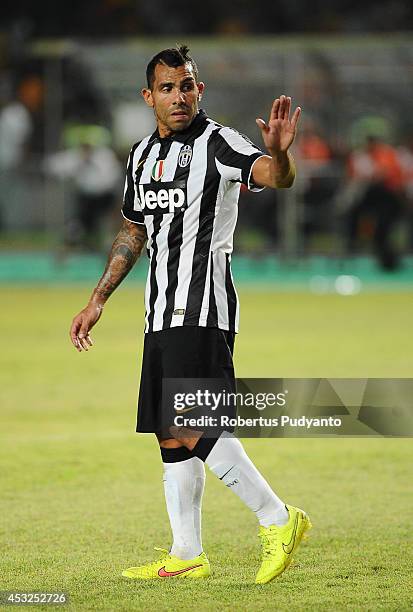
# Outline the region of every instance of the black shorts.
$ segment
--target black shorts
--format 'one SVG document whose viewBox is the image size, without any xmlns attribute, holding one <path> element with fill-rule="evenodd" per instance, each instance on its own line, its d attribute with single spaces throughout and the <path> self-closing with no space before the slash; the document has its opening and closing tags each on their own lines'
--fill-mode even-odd
<svg viewBox="0 0 413 612">
<path fill-rule="evenodd" d="M 145 334 L 139 395 L 136 432 L 157 433 L 164 437 L 162 414 L 162 393 L 163 379 L 202 379 L 225 379 L 227 389 L 235 392 L 235 377 L 233 363 L 233 352 L 235 337 L 235 333 L 213 328 L 208 328 L 192 326 L 182 326 Z"/>
</svg>

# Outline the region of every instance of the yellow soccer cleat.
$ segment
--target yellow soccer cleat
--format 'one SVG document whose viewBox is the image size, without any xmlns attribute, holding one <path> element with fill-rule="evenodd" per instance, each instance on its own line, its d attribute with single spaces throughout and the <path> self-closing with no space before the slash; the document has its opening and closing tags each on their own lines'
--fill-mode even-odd
<svg viewBox="0 0 413 612">
<path fill-rule="evenodd" d="M 161 548 L 154 548 L 162 553 L 157 561 L 142 566 L 129 568 L 122 572 L 122 576 L 133 579 L 144 580 L 171 578 L 204 578 L 210 576 L 210 565 L 205 552 L 191 560 L 182 560 L 175 556 L 170 555 L 169 551 Z"/>
<path fill-rule="evenodd" d="M 298 508 L 286 505 L 289 515 L 289 521 L 283 526 L 272 525 L 267 528 L 260 526 L 259 531 L 262 547 L 262 563 L 256 576 L 255 584 L 264 584 L 272 580 L 283 572 L 290 564 L 292 560 L 292 555 L 299 545 L 304 535 L 312 526 L 309 518 L 306 513 Z"/>
</svg>

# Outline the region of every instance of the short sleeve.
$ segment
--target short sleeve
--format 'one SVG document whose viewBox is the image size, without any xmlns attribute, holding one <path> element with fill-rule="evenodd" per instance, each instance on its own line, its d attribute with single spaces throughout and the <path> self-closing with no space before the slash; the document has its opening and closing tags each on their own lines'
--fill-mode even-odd
<svg viewBox="0 0 413 612">
<path fill-rule="evenodd" d="M 123 201 L 123 205 L 121 211 L 125 219 L 135 223 L 144 224 L 144 215 L 143 215 L 139 199 L 136 194 L 135 183 L 133 178 L 134 156 L 135 151 L 139 143 L 137 143 L 132 149 L 129 155 L 127 165 L 125 183 Z"/>
<path fill-rule="evenodd" d="M 250 191 L 261 191 L 265 187 L 260 187 L 254 184 L 252 177 L 252 168 L 256 160 L 265 154 L 257 147 L 245 136 L 233 129 L 228 127 L 223 127 L 218 132 L 216 138 L 216 145 L 215 156 L 217 169 L 222 176 L 229 181 L 243 183 Z"/>
</svg>

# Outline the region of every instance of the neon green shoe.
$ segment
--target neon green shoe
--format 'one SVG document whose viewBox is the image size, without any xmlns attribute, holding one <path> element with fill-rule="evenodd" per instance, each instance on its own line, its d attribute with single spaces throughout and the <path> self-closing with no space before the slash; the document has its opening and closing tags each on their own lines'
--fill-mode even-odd
<svg viewBox="0 0 413 612">
<path fill-rule="evenodd" d="M 313 527 L 309 518 L 304 511 L 294 507 L 286 505 L 289 515 L 289 522 L 283 526 L 272 525 L 267 528 L 260 526 L 259 531 L 262 547 L 262 563 L 254 581 L 258 584 L 264 584 L 272 580 L 283 572 L 291 563 L 293 554 L 299 545 L 303 537 L 307 537 L 304 533 Z"/>
<path fill-rule="evenodd" d="M 175 556 L 170 555 L 168 550 L 160 548 L 154 548 L 162 553 L 157 561 L 142 566 L 129 568 L 122 572 L 122 576 L 129 578 L 143 580 L 158 579 L 174 577 L 179 578 L 204 578 L 210 576 L 210 565 L 205 552 L 191 560 L 182 560 Z"/>
</svg>

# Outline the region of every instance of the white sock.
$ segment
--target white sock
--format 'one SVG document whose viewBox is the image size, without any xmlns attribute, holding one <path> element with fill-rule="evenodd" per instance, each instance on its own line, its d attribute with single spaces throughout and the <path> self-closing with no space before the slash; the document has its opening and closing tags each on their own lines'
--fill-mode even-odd
<svg viewBox="0 0 413 612">
<path fill-rule="evenodd" d="M 164 469 L 164 486 L 166 503 L 173 537 L 173 544 L 169 553 L 183 560 L 193 559 L 202 553 L 201 525 L 201 506 L 205 480 L 205 470 L 203 462 L 196 457 L 184 461 L 171 463 L 163 463 Z"/>
<path fill-rule="evenodd" d="M 255 513 L 260 524 L 265 527 L 275 524 L 280 526 L 288 523 L 289 515 L 284 504 L 272 490 L 270 486 L 259 472 L 247 455 L 240 441 L 231 434 L 224 432 L 217 441 L 206 459 L 206 463 L 218 478 L 228 487 Z"/>
</svg>

